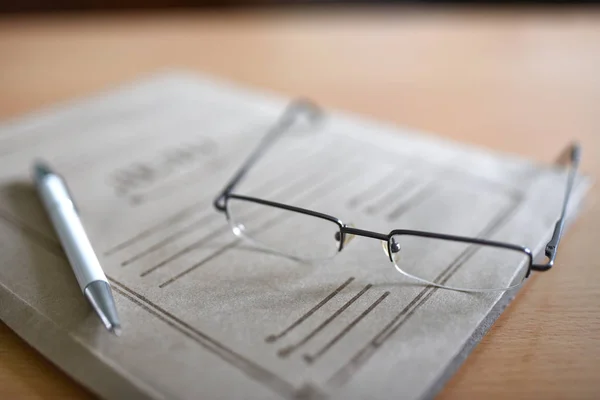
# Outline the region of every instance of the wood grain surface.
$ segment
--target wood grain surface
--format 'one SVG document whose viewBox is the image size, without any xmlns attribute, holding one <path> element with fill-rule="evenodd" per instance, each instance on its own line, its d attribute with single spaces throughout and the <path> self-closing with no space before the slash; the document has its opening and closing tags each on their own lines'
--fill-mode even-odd
<svg viewBox="0 0 600 400">
<path fill-rule="evenodd" d="M 186 12 L 143 14 L 0 17 L 0 119 L 6 120 L 40 108 L 74 100 L 158 70 L 184 68 L 227 78 L 250 86 L 293 96 L 309 96 L 324 105 L 416 128 L 461 141 L 513 153 L 539 161 L 551 162 L 568 142 L 576 138 L 583 144 L 583 171 L 595 178 L 600 172 L 600 13 L 593 9 L 445 10 L 386 9 L 339 9 L 203 14 Z M 439 395 L 443 399 L 476 398 L 600 398 L 600 223 L 599 188 L 593 187 L 580 216 L 564 238 L 555 269 L 534 276 Z M 0 399 L 87 398 L 92 396 L 0 323 Z"/>
</svg>

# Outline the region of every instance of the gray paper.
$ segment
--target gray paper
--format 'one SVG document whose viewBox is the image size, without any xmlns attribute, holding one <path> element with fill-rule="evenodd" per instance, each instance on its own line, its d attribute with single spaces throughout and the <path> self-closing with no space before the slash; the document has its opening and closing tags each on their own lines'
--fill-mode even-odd
<svg viewBox="0 0 600 400">
<path fill-rule="evenodd" d="M 491 324 L 512 292 L 464 293 L 428 287 L 396 272 L 377 240 L 356 237 L 335 259 L 312 264 L 300 263 L 260 249 L 234 235 L 223 215 L 211 208 L 214 197 L 283 109 L 288 101 L 199 77 L 173 73 L 160 75 L 121 89 L 11 122 L 0 127 L 0 317 L 28 342 L 81 383 L 105 398 L 229 398 L 260 399 L 293 398 L 370 399 L 396 397 L 415 399 L 433 395 L 462 356 Z M 295 129 L 275 145 L 236 192 L 326 212 L 360 228 L 386 232 L 399 228 L 429 230 L 526 244 L 537 253 L 549 236 L 560 209 L 565 178 L 564 170 L 470 147 L 340 113 L 331 113 L 317 130 Z M 33 158 L 44 158 L 67 179 L 85 226 L 112 286 L 123 326 L 120 338 L 106 332 L 82 296 L 51 226 L 33 190 L 29 174 Z M 455 266 L 450 280 L 469 279 L 484 270 L 518 274 L 516 266 L 497 258 L 476 255 L 457 263 L 457 254 L 441 246 L 416 245 L 412 247 L 430 261 Z M 307 256 L 321 249 L 305 245 L 313 236 L 301 237 L 274 224 L 263 236 L 270 243 L 306 247 Z M 247 217 L 241 214 L 247 226 L 269 222 L 264 214 Z M 572 210 L 582 197 L 586 184 L 583 180 L 576 185 Z"/>
</svg>

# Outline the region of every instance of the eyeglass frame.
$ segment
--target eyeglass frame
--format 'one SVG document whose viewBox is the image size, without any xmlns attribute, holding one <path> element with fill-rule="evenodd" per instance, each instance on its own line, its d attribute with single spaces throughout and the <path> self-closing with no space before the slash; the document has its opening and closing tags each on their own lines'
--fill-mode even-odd
<svg viewBox="0 0 600 400">
<path fill-rule="evenodd" d="M 229 199 L 247 201 L 323 219 L 335 223 L 339 229 L 338 248 L 337 253 L 341 252 L 351 237 L 358 236 L 371 238 L 387 242 L 386 252 L 391 262 L 394 263 L 393 256 L 400 248 L 394 249 L 393 236 L 405 235 L 479 245 L 521 252 L 527 257 L 528 263 L 527 271 L 524 279 L 528 278 L 532 270 L 539 271 L 547 271 L 554 266 L 558 247 L 563 235 L 568 206 L 581 158 L 581 146 L 576 142 L 571 143 L 564 154 L 568 155 L 568 166 L 569 170 L 559 219 L 555 223 L 553 233 L 550 240 L 546 245 L 544 253 L 547 259 L 546 263 L 536 264 L 531 250 L 526 246 L 480 238 L 438 233 L 426 231 L 402 229 L 395 229 L 386 234 L 373 231 L 360 229 L 344 223 L 339 219 L 331 215 L 295 206 L 249 196 L 240 195 L 232 193 L 235 188 L 259 159 L 294 123 L 295 115 L 299 112 L 305 112 L 312 121 L 318 120 L 323 116 L 320 108 L 311 102 L 302 99 L 291 102 L 277 122 L 271 127 L 249 156 L 224 187 L 215 199 L 213 204 L 217 211 L 225 213 L 228 220 L 230 220 L 227 205 Z M 427 283 L 447 289 L 453 289 L 446 286 L 438 285 L 433 282 Z M 512 287 L 488 290 L 506 291 Z M 472 291 L 470 288 L 463 291 Z"/>
</svg>

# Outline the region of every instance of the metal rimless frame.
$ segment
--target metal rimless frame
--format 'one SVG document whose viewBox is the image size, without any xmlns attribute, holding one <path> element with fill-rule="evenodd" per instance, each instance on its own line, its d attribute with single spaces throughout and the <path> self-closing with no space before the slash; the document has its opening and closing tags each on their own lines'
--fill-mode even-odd
<svg viewBox="0 0 600 400">
<path fill-rule="evenodd" d="M 355 228 L 330 215 L 290 205 L 232 193 L 235 188 L 264 153 L 270 147 L 302 117 L 314 122 L 320 120 L 321 112 L 315 105 L 304 101 L 298 101 L 291 104 L 225 186 L 214 201 L 216 209 L 225 214 L 235 234 L 271 251 L 301 261 L 316 261 L 330 258 L 343 250 L 354 236 L 359 236 L 380 240 L 386 255 L 400 273 L 426 284 L 454 290 L 473 291 L 508 290 L 521 284 L 530 274 L 532 270 L 547 271 L 553 266 L 565 224 L 567 209 L 580 160 L 580 147 L 576 144 L 571 145 L 568 154 L 568 172 L 560 216 L 555 224 L 552 236 L 545 248 L 546 263 L 534 263 L 532 252 L 525 246 L 473 237 L 466 237 L 418 230 L 396 229 L 388 233 L 382 233 Z M 474 262 L 476 270 L 459 274 L 450 274 L 446 263 L 450 256 L 465 255 L 480 256 Z M 262 223 L 255 222 L 260 214 Z"/>
</svg>

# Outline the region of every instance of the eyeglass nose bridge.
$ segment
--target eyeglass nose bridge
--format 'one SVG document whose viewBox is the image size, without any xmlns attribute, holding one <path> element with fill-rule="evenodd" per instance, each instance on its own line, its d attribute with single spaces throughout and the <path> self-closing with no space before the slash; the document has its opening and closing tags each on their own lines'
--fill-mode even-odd
<svg viewBox="0 0 600 400">
<path fill-rule="evenodd" d="M 399 252 L 400 248 L 397 242 L 392 238 L 390 239 L 387 235 L 376 232 L 365 230 L 355 228 L 353 224 L 344 224 L 341 229 L 341 238 L 336 233 L 336 240 L 339 241 L 343 236 L 343 243 L 340 243 L 340 251 L 356 236 L 362 236 L 380 240 L 385 254 L 389 258 L 392 263 L 393 261 L 393 254 Z"/>
</svg>

